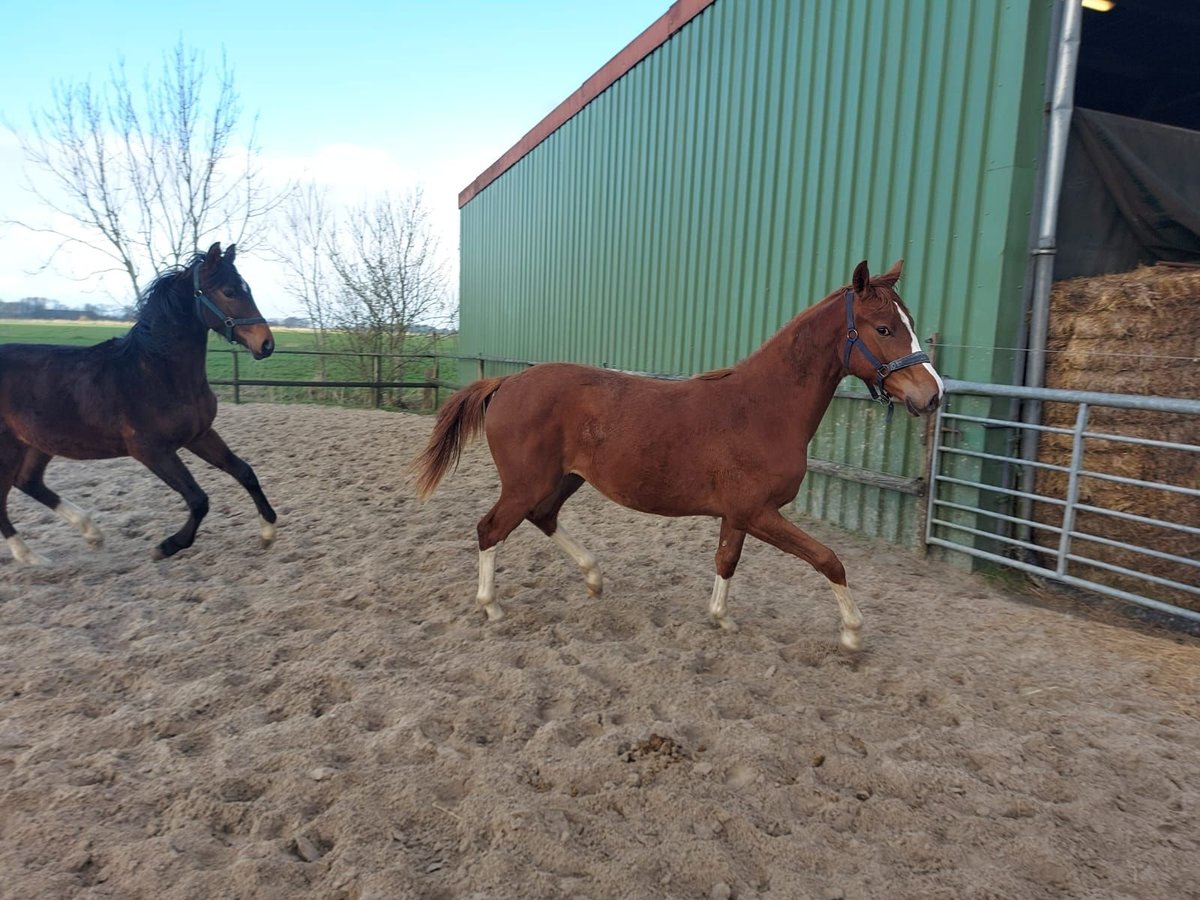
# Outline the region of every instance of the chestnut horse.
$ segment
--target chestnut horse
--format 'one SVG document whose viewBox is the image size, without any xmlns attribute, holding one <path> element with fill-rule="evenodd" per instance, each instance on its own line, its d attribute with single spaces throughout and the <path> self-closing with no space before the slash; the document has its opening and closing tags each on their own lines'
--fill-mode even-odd
<svg viewBox="0 0 1200 900">
<path fill-rule="evenodd" d="M 136 323 L 125 336 L 84 348 L 50 345 L 0 344 L 0 530 L 17 562 L 44 564 L 48 561 L 28 548 L 14 528 L 7 512 L 7 496 L 13 484 L 81 531 L 86 542 L 97 547 L 104 537 L 85 512 L 47 487 L 42 477 L 51 458 L 99 459 L 129 456 L 142 463 L 185 499 L 190 515 L 183 528 L 157 545 L 156 558 L 166 558 L 191 545 L 208 508 L 208 499 L 176 452 L 182 447 L 237 479 L 250 494 L 260 515 L 260 531 L 264 546 L 274 540 L 276 515 L 263 493 L 252 467 L 231 452 L 212 426 L 218 404 L 206 377 L 206 342 L 209 329 L 246 346 L 258 360 L 274 352 L 273 336 L 234 264 L 236 248 L 231 244 L 222 256 L 220 245 L 214 242 L 206 254 L 199 254 L 184 268 L 159 275 L 138 300 Z"/>
<path fill-rule="evenodd" d="M 873 395 L 885 403 L 902 402 L 912 415 L 933 412 L 942 398 L 943 384 L 917 341 L 911 316 L 895 290 L 903 263 L 872 279 L 865 260 L 854 269 L 852 282 L 795 317 L 761 347 L 736 365 L 681 381 L 670 381 L 569 364 L 539 364 L 515 375 L 482 379 L 455 393 L 439 413 L 428 446 L 413 464 L 419 496 L 426 499 L 457 460 L 465 443 L 484 430 L 501 482 L 500 498 L 478 524 L 479 566 L 478 602 L 491 620 L 502 617 L 494 582 L 496 547 L 526 518 L 551 538 L 582 568 L 590 594 L 600 595 L 603 583 L 595 557 L 556 523 L 560 508 L 585 480 L 614 502 L 639 511 L 668 516 L 704 515 L 721 519 L 715 579 L 709 607 L 711 618 L 724 629 L 737 629 L 727 610 L 729 588 L 747 533 L 804 560 L 829 580 L 839 605 L 842 622 L 841 642 L 849 651 L 861 648 L 862 617 L 848 590 L 845 569 L 834 553 L 779 513 L 795 497 L 807 469 L 806 450 L 843 376 L 854 375 L 867 382 Z"/>
</svg>

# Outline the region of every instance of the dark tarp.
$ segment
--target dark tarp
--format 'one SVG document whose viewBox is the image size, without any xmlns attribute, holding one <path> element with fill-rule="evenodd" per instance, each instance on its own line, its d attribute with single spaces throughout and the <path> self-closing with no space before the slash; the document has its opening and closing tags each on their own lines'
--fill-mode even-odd
<svg viewBox="0 0 1200 900">
<path fill-rule="evenodd" d="M 1057 231 L 1058 250 L 1054 279 L 1122 272 L 1159 261 L 1200 262 L 1200 132 L 1079 108 L 1074 110 L 1067 151 Z"/>
</svg>

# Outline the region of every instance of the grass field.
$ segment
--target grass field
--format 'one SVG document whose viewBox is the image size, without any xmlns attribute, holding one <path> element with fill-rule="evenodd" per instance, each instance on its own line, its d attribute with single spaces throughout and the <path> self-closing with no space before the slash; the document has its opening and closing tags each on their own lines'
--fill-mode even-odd
<svg viewBox="0 0 1200 900">
<path fill-rule="evenodd" d="M 381 381 L 427 381 L 434 362 L 425 355 L 382 360 L 377 368 L 373 360 L 338 349 L 338 335 L 330 335 L 331 355 L 308 355 L 317 348 L 317 334 L 311 330 L 272 328 L 278 351 L 266 360 L 256 361 L 242 347 L 229 344 L 213 333 L 208 336 L 208 377 L 213 381 L 233 380 L 235 352 L 239 379 L 291 382 L 318 381 L 375 381 L 377 370 Z M 129 324 L 104 323 L 0 320 L 0 343 L 47 343 L 87 347 L 128 332 Z M 240 401 L 324 403 L 351 406 L 374 406 L 377 392 L 371 388 L 306 387 L 285 385 L 239 387 Z M 379 392 L 381 407 L 419 409 L 429 404 L 423 389 L 388 389 Z M 457 348 L 456 337 L 410 336 L 407 349 L 413 354 L 454 354 Z M 437 380 L 456 383 L 458 360 L 443 357 L 438 360 Z M 233 386 L 214 385 L 214 391 L 224 400 L 234 399 Z"/>
</svg>

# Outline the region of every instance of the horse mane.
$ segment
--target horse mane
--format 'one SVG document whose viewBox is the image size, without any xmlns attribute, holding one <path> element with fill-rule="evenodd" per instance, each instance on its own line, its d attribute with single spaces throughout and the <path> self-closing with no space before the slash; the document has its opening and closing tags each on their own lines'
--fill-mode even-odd
<svg viewBox="0 0 1200 900">
<path fill-rule="evenodd" d="M 719 380 L 734 374 L 734 367 L 727 367 L 693 375 L 691 380 Z"/>
<path fill-rule="evenodd" d="M 151 354 L 166 353 L 182 333 L 204 327 L 196 317 L 191 282 L 179 277 L 191 267 L 203 261 L 205 254 L 197 253 L 186 264 L 174 266 L 160 273 L 140 293 L 135 306 L 135 322 L 127 337 L 130 345 Z"/>
<path fill-rule="evenodd" d="M 789 345 L 796 345 L 800 335 L 810 321 L 835 302 L 840 306 L 845 293 L 852 286 L 848 284 L 836 289 L 817 302 L 802 310 L 786 323 L 771 337 L 752 353 L 739 362 L 735 368 L 753 362 L 763 354 L 773 352 L 770 348 L 777 342 L 785 342 Z M 912 324 L 913 320 L 911 313 L 895 289 L 898 278 L 889 273 L 871 277 L 868 292 L 862 299 L 873 304 L 885 305 L 895 302 Z M 728 370 L 720 369 L 694 377 L 714 380 L 724 377 Z M 802 356 L 809 348 L 801 345 L 796 347 Z M 840 322 L 844 323 L 844 318 L 839 318 Z"/>
</svg>

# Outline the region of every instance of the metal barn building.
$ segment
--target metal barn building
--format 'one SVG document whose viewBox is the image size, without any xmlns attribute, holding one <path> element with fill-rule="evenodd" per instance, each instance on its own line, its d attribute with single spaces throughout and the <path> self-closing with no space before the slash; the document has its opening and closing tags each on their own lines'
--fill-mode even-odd
<svg viewBox="0 0 1200 900">
<path fill-rule="evenodd" d="M 529 362 L 565 360 L 666 375 L 689 375 L 731 364 L 751 352 L 790 318 L 849 280 L 855 263 L 866 257 L 876 273 L 905 258 L 901 291 L 943 376 L 972 382 L 1037 383 L 1038 321 L 1052 275 L 1058 189 L 1070 115 L 1082 14 L 1073 3 L 1048 0 L 680 0 L 461 193 L 460 354 L 482 358 L 489 375 Z M 874 536 L 915 545 L 922 535 L 927 424 L 898 414 L 890 425 L 856 380 L 847 379 L 810 448 L 812 464 L 796 509 Z M 963 398 L 962 405 L 985 415 L 1005 398 Z"/>
</svg>

